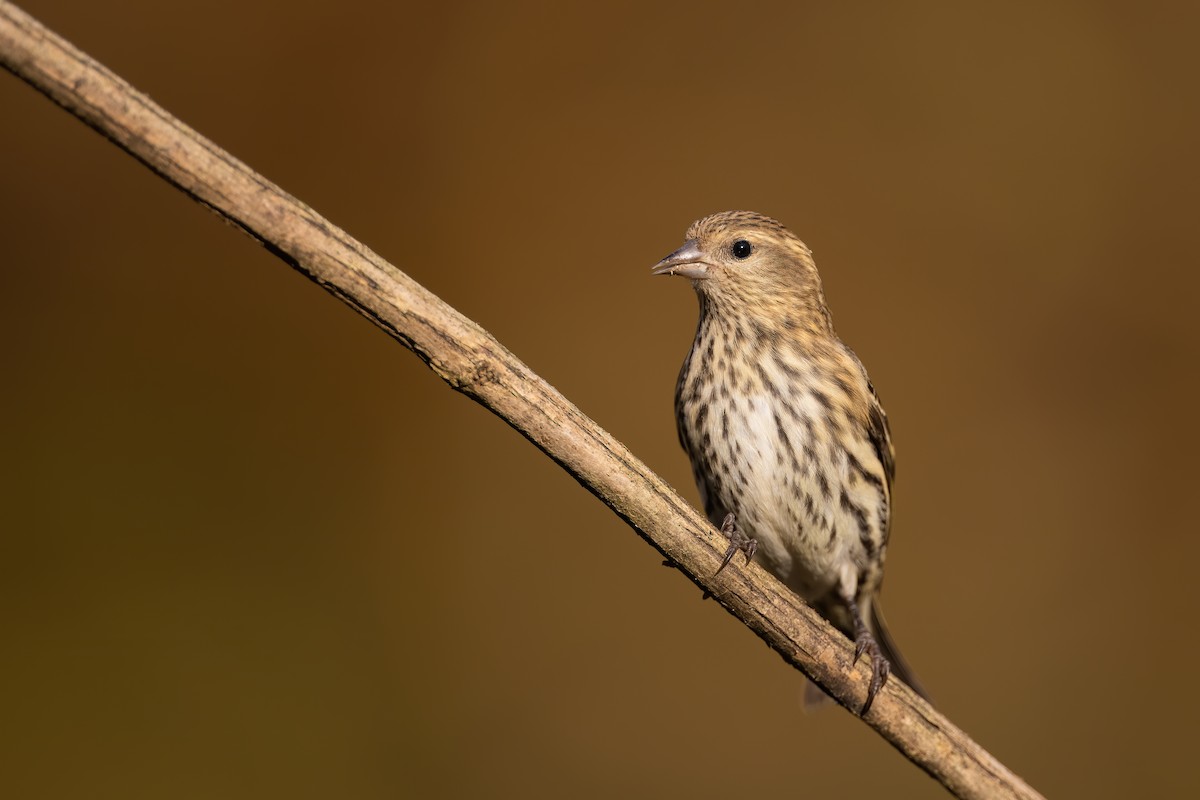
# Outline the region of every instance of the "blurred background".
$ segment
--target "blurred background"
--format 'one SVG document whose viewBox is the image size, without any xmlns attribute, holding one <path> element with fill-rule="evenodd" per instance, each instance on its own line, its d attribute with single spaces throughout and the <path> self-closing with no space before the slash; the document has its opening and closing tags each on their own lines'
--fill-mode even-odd
<svg viewBox="0 0 1200 800">
<path fill-rule="evenodd" d="M 1189 725 L 1200 707 L 1188 664 L 1195 656 L 1196 471 L 1198 122 L 1195 5 L 1058 2 L 968 8 L 958 4 L 442 4 L 212 0 L 199 6 L 28 0 L 22 6 L 194 127 L 355 235 L 486 328 L 695 502 L 671 412 L 674 380 L 694 331 L 696 302 L 687 283 L 647 275 L 699 215 L 742 207 L 777 216 L 814 248 L 839 330 L 865 362 L 890 414 L 898 455 L 895 522 L 884 599 L 893 631 L 944 713 L 1049 797 L 1182 796 L 1200 791 Z M 710 602 L 571 478 L 485 410 L 446 388 L 414 355 L 11 76 L 0 76 L 3 413 L 0 792 L 12 798 L 509 797 L 940 797 L 941 789 L 845 711 L 802 712 L 802 680 L 743 626 Z"/>
</svg>

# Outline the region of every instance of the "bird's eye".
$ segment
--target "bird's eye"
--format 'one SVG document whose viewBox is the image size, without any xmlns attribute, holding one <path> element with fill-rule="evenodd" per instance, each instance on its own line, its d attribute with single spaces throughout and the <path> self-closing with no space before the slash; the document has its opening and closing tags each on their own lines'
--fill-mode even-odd
<svg viewBox="0 0 1200 800">
<path fill-rule="evenodd" d="M 743 240 L 737 240 L 732 246 L 731 251 L 735 258 L 742 260 L 748 257 L 752 251 L 752 246 L 747 240 L 741 239 Z"/>
</svg>

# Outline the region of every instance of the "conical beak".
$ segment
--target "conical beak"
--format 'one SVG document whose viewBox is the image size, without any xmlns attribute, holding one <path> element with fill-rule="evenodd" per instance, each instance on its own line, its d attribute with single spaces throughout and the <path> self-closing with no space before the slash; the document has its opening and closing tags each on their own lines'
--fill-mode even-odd
<svg viewBox="0 0 1200 800">
<path fill-rule="evenodd" d="M 685 242 L 683 246 L 660 261 L 652 269 L 652 275 L 678 275 L 696 280 L 705 278 L 707 273 L 707 266 L 703 260 L 703 254 L 696 240 L 692 239 Z"/>
</svg>

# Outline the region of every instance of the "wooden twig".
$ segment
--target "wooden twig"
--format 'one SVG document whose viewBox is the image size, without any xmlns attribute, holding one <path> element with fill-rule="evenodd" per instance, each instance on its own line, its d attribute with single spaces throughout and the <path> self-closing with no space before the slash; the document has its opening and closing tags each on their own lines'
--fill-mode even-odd
<svg viewBox="0 0 1200 800">
<path fill-rule="evenodd" d="M 104 67 L 5 0 L 0 0 L 0 63 L 168 181 L 238 227 L 409 347 L 453 388 L 473 398 L 506 421 L 569 472 L 706 592 L 848 709 L 861 708 L 870 666 L 852 667 L 852 645 L 766 571 L 752 564 L 715 573 L 726 543 L 702 517 L 625 448 L 483 330 L 379 256 L 180 121 Z M 964 798 L 1036 798 L 1041 796 L 898 680 L 891 680 L 864 721 L 955 795 Z"/>
</svg>

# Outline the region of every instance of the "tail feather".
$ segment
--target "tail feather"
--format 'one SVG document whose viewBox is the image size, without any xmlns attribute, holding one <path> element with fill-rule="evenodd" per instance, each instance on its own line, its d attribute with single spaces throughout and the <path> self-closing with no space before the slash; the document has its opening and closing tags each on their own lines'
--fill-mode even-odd
<svg viewBox="0 0 1200 800">
<path fill-rule="evenodd" d="M 879 607 L 878 596 L 870 606 L 868 625 L 890 666 L 891 675 L 900 679 L 927 701 L 931 701 L 929 695 L 899 651 L 889 632 Z M 811 712 L 832 703 L 832 699 L 819 687 L 810 681 L 806 681 L 803 702 L 804 710 Z"/>
<path fill-rule="evenodd" d="M 877 596 L 871 605 L 869 625 L 875 638 L 891 668 L 891 674 L 898 677 L 924 699 L 929 701 L 930 697 L 908 663 L 900 653 L 886 626 L 879 604 Z"/>
</svg>

